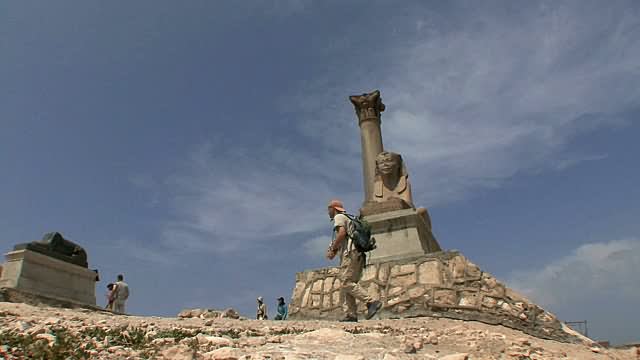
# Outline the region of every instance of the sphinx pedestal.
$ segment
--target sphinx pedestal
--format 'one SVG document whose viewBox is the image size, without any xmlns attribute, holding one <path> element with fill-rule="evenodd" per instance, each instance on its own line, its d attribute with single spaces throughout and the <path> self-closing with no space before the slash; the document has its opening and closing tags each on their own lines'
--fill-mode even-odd
<svg viewBox="0 0 640 360">
<path fill-rule="evenodd" d="M 96 305 L 95 286 L 97 273 L 81 266 L 62 261 L 30 250 L 17 250 L 5 254 L 6 258 L 0 280 L 0 288 L 10 288 L 56 299 L 94 306 Z"/>
<path fill-rule="evenodd" d="M 425 317 L 446 318 L 481 322 L 509 327 L 537 337 L 566 342 L 580 341 L 577 337 L 565 331 L 563 325 L 555 316 L 506 286 L 490 274 L 482 270 L 457 251 L 442 251 L 409 258 L 372 263 L 366 266 L 359 283 L 370 296 L 381 301 L 384 305 L 375 317 L 379 319 Z M 342 305 L 344 298 L 338 267 L 306 270 L 296 274 L 296 281 L 289 307 L 289 318 L 293 320 L 310 320 L 314 319 L 335 320 L 343 318 Z M 357 303 L 362 318 L 366 311 L 366 304 Z"/>
<path fill-rule="evenodd" d="M 368 262 L 380 262 L 418 256 L 434 252 L 441 251 L 439 244 L 426 224 L 423 217 L 419 215 L 415 209 L 409 208 L 365 216 L 364 219 L 372 226 L 372 235 L 376 240 L 377 248 L 369 253 L 367 257 Z"/>
</svg>

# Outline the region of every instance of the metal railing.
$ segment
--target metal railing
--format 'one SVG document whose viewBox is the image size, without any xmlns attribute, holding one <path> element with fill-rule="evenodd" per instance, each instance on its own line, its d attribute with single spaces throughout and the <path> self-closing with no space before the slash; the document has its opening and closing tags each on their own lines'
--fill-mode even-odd
<svg viewBox="0 0 640 360">
<path fill-rule="evenodd" d="M 588 337 L 588 333 L 587 320 L 582 320 L 584 321 L 566 321 L 565 324 L 566 324 L 574 330 L 578 332 L 587 337 Z"/>
</svg>

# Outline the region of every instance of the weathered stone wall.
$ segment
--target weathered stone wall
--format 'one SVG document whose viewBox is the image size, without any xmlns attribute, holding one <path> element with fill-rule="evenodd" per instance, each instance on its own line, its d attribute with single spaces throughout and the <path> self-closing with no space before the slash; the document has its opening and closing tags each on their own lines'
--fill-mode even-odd
<svg viewBox="0 0 640 360">
<path fill-rule="evenodd" d="M 3 265 L 3 271 L 0 280 L 0 288 L 13 288 L 53 298 L 96 306 L 95 286 L 97 273 L 81 266 L 63 261 L 31 250 L 17 250 L 6 253 L 6 261 Z"/>
<path fill-rule="evenodd" d="M 500 283 L 494 277 L 466 259 L 463 255 L 455 251 L 447 251 L 428 254 L 414 258 L 369 264 L 365 267 L 360 283 L 370 295 L 381 300 L 384 305 L 379 314 L 380 318 L 401 318 L 427 316 L 481 321 L 486 323 L 502 325 L 521 330 L 537 337 L 574 342 L 576 338 L 562 330 L 562 325 L 556 317 Z M 296 274 L 296 283 L 290 305 L 290 319 L 338 319 L 343 316 L 341 309 L 341 283 L 338 277 L 339 268 L 324 268 L 315 270 L 310 270 Z M 365 304 L 358 304 L 360 311 L 364 313 Z"/>
<path fill-rule="evenodd" d="M 0 302 L 22 303 L 37 306 L 47 306 L 73 309 L 78 308 L 90 309 L 90 310 L 107 312 L 103 308 L 87 304 L 74 302 L 69 300 L 50 297 L 23 290 L 12 288 L 0 288 Z"/>
</svg>

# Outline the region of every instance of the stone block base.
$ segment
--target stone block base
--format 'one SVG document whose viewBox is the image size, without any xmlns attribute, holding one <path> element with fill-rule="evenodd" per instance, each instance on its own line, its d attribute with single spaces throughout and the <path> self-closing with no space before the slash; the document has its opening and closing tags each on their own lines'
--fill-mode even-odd
<svg viewBox="0 0 640 360">
<path fill-rule="evenodd" d="M 94 311 L 108 312 L 112 312 L 98 306 L 70 301 L 57 298 L 53 298 L 13 288 L 0 288 L 0 301 L 4 302 L 21 303 L 39 307 L 43 306 L 74 309 L 86 309 Z"/>
<path fill-rule="evenodd" d="M 424 219 L 415 209 L 410 208 L 366 216 L 363 218 L 372 226 L 372 235 L 376 240 L 377 248 L 369 253 L 367 257 L 369 262 L 376 262 L 387 261 L 418 256 L 442 250 L 439 245 Z"/>
<path fill-rule="evenodd" d="M 6 254 L 6 261 L 3 265 L 3 270 L 0 279 L 0 288 L 11 288 L 64 301 L 95 306 L 96 302 L 95 292 L 96 276 L 95 272 L 86 268 L 72 264 L 29 250 L 17 250 Z"/>
<path fill-rule="evenodd" d="M 457 251 L 447 251 L 428 254 L 412 258 L 373 263 L 366 266 L 359 284 L 373 297 L 383 301 L 383 307 L 378 314 L 379 318 L 441 317 L 465 320 L 472 320 L 510 327 L 541 338 L 567 342 L 579 341 L 575 336 L 564 331 L 561 323 L 555 316 L 498 282 L 491 274 L 484 272 Z M 338 268 L 315 269 L 296 274 L 296 282 L 289 308 L 289 318 L 295 320 L 318 319 L 337 320 L 344 316 L 341 309 L 343 298 Z M 363 315 L 365 311 L 365 304 L 358 303 L 359 313 Z"/>
</svg>

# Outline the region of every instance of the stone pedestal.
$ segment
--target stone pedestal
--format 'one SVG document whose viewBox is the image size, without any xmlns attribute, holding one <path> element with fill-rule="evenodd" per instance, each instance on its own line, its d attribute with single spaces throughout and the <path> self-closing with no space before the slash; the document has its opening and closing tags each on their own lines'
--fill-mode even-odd
<svg viewBox="0 0 640 360">
<path fill-rule="evenodd" d="M 410 208 L 366 216 L 364 218 L 372 227 L 372 236 L 376 239 L 377 249 L 370 252 L 367 258 L 369 262 L 376 262 L 400 259 L 414 257 L 442 250 L 428 227 L 423 217 L 414 209 Z"/>
<path fill-rule="evenodd" d="M 371 263 L 365 267 L 359 284 L 372 297 L 381 301 L 384 305 L 375 317 L 382 319 L 423 317 L 450 318 L 506 326 L 542 338 L 568 342 L 581 341 L 577 337 L 564 331 L 563 325 L 555 316 L 506 286 L 490 274 L 482 270 L 457 251 L 441 251 L 417 257 Z M 315 319 L 336 320 L 345 316 L 341 309 L 344 299 L 338 267 L 303 271 L 296 274 L 296 282 L 289 308 L 289 319 L 294 320 L 311 320 Z M 358 302 L 358 311 L 362 320 L 366 311 L 365 304 Z"/>
<path fill-rule="evenodd" d="M 3 270 L 0 279 L 0 288 L 11 288 L 61 300 L 96 306 L 95 286 L 97 273 L 84 267 L 69 263 L 29 250 L 16 250 L 6 254 L 6 261 L 3 265 Z"/>
</svg>

